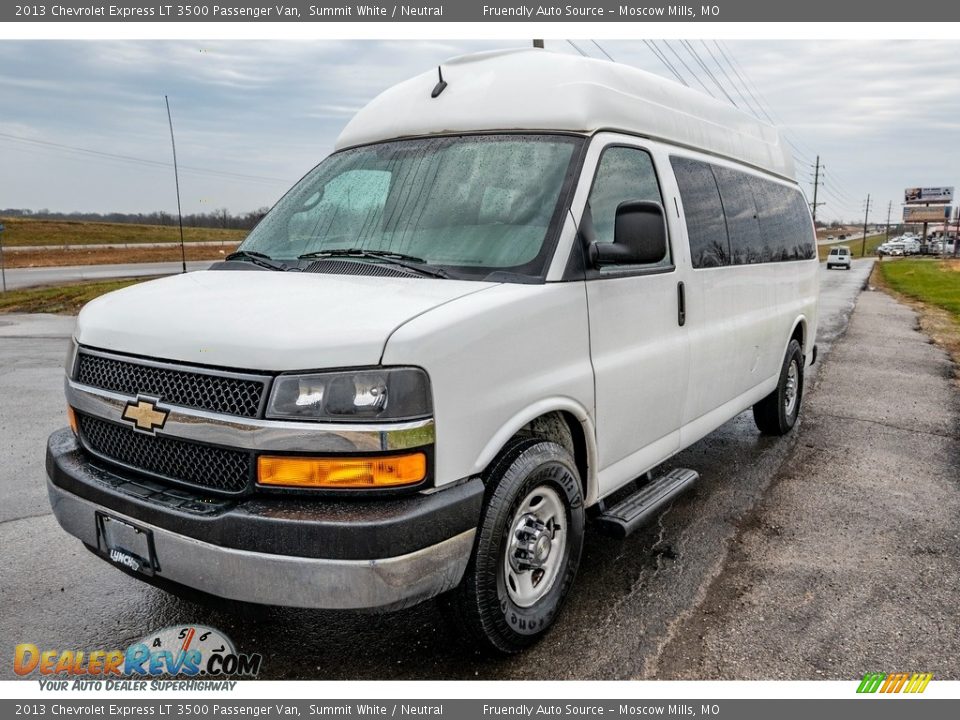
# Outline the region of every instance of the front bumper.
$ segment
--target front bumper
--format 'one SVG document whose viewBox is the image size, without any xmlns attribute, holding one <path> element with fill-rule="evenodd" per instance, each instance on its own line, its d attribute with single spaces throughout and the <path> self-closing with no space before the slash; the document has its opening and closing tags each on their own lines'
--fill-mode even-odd
<svg viewBox="0 0 960 720">
<path fill-rule="evenodd" d="M 482 502 L 483 486 L 479 478 L 424 494 L 377 500 L 252 497 L 239 501 L 211 500 L 166 488 L 150 480 L 136 478 L 93 459 L 82 450 L 69 428 L 50 435 L 47 451 L 48 490 L 53 511 L 62 528 L 105 557 L 106 549 L 98 532 L 98 511 L 151 532 L 157 565 L 154 578 L 233 600 L 283 606 L 335 609 L 397 609 L 450 590 L 459 583 L 469 559 Z"/>
</svg>

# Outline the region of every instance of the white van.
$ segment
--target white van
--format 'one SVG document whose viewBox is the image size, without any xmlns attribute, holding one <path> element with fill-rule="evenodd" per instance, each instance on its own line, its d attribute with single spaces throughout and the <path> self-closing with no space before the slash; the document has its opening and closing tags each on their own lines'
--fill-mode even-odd
<svg viewBox="0 0 960 720">
<path fill-rule="evenodd" d="M 192 590 L 241 601 L 311 608 L 397 608 L 445 593 L 479 644 L 501 652 L 519 651 L 552 625 L 577 572 L 588 519 L 623 536 L 637 528 L 698 477 L 692 469 L 641 480 L 666 460 L 750 407 L 762 434 L 781 435 L 793 428 L 800 410 L 805 367 L 816 358 L 818 273 L 814 228 L 788 152 L 774 128 L 685 87 L 619 64 L 529 50 L 460 57 L 385 91 L 349 121 L 333 153 L 282 198 L 229 260 L 199 272 L 143 283 L 96 299 L 81 311 L 67 368 L 66 391 L 72 428 L 51 435 L 47 461 L 51 504 L 62 527 L 130 575 L 175 591 Z"/>
<path fill-rule="evenodd" d="M 851 270 L 852 260 L 852 256 L 848 247 L 843 246 L 831 248 L 827 258 L 826 265 L 828 270 L 834 267 L 842 267 L 847 270 Z"/>
</svg>

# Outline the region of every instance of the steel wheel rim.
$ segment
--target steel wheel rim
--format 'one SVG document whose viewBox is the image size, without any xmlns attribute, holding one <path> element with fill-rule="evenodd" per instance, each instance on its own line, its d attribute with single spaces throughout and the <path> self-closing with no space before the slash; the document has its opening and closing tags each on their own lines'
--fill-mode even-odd
<svg viewBox="0 0 960 720">
<path fill-rule="evenodd" d="M 797 404 L 799 385 L 799 371 L 798 366 L 795 360 L 791 360 L 787 373 L 784 396 L 784 401 L 785 411 L 788 416 L 792 415 Z"/>
<path fill-rule="evenodd" d="M 510 599 L 517 607 L 527 608 L 533 606 L 547 595 L 555 584 L 563 565 L 567 539 L 567 519 L 566 506 L 557 491 L 548 486 L 542 485 L 531 491 L 518 506 L 510 522 L 503 563 L 505 589 Z"/>
</svg>

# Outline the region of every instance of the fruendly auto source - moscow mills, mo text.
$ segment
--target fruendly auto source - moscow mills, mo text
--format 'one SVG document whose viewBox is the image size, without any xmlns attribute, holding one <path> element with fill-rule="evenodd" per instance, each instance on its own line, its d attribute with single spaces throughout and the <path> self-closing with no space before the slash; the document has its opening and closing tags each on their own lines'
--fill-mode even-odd
<svg viewBox="0 0 960 720">
<path fill-rule="evenodd" d="M 693 6 L 673 5 L 640 6 L 632 5 L 612 5 L 608 7 L 572 5 L 539 5 L 493 6 L 483 5 L 483 17 L 498 18 L 530 18 L 557 17 L 594 19 L 599 18 L 648 17 L 674 17 L 680 19 L 693 19 L 699 17 L 718 17 L 721 8 L 717 5 L 703 5 L 698 8 Z"/>
</svg>

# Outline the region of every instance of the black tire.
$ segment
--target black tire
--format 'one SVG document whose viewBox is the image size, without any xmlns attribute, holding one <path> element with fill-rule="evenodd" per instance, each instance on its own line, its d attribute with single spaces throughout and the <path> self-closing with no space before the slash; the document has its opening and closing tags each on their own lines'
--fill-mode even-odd
<svg viewBox="0 0 960 720">
<path fill-rule="evenodd" d="M 795 426 L 802 402 L 804 360 L 800 344 L 793 338 L 788 346 L 782 366 L 777 388 L 769 395 L 753 406 L 753 412 L 755 423 L 762 434 L 774 436 L 783 436 Z M 793 395 L 793 403 L 789 401 L 791 391 Z M 793 375 L 790 371 L 793 366 Z"/>
<path fill-rule="evenodd" d="M 585 517 L 580 479 L 575 463 L 568 452 L 558 444 L 540 439 L 519 439 L 511 442 L 487 471 L 485 501 L 471 558 L 462 581 L 451 597 L 457 618 L 479 647 L 489 652 L 508 654 L 519 652 L 538 641 L 554 623 L 576 575 L 583 544 Z M 544 529 L 538 539 L 553 534 L 546 542 L 546 561 L 550 561 L 550 552 L 560 545 L 557 533 L 563 533 L 562 547 L 549 570 L 533 569 L 518 571 L 510 566 L 510 556 L 516 559 L 521 550 L 510 550 L 513 537 L 533 538 L 532 534 L 515 534 L 516 523 L 530 514 L 520 514 L 521 504 L 531 500 L 536 508 L 536 491 L 541 491 L 554 508 L 560 500 L 565 520 Z M 539 589 L 531 579 L 531 591 L 544 594 L 529 606 L 518 605 L 513 596 L 520 592 L 514 580 L 527 571 L 533 579 L 539 570 L 541 581 L 550 583 Z"/>
</svg>

